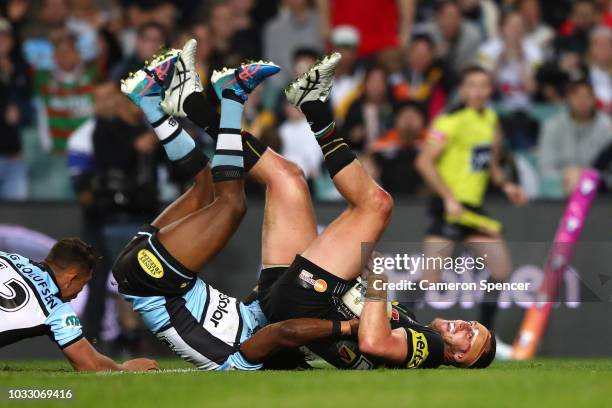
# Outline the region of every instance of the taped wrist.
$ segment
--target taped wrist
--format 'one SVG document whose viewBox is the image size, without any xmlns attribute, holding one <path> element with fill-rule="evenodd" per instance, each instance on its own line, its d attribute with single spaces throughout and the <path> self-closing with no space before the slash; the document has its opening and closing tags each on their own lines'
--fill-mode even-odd
<svg viewBox="0 0 612 408">
<path fill-rule="evenodd" d="M 384 273 L 380 274 L 372 273 L 368 275 L 368 284 L 366 292 L 366 301 L 387 301 L 387 291 L 385 285 L 388 281 L 388 277 Z"/>
</svg>

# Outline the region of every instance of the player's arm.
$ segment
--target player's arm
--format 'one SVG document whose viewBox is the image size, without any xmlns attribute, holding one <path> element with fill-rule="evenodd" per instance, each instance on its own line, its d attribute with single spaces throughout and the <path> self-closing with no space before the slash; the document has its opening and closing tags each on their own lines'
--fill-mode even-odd
<svg viewBox="0 0 612 408">
<path fill-rule="evenodd" d="M 501 188 L 503 187 L 504 183 L 506 183 L 506 179 L 501 168 L 502 152 L 502 143 L 503 137 L 502 132 L 499 125 L 496 130 L 491 150 L 491 158 L 489 167 L 491 180 L 493 184 Z"/>
<path fill-rule="evenodd" d="M 392 330 L 387 313 L 387 301 L 386 290 L 383 289 L 382 284 L 387 281 L 383 275 L 378 275 L 373 273 L 368 276 L 368 287 L 366 295 L 366 301 L 361 314 L 358 334 L 359 348 L 363 353 L 378 357 L 391 364 L 400 364 L 405 361 L 408 350 L 406 335 L 404 329 L 398 329 Z"/>
<path fill-rule="evenodd" d="M 491 156 L 491 160 L 489 165 L 491 181 L 503 191 L 511 202 L 516 205 L 523 205 L 527 202 L 527 198 L 522 189 L 518 184 L 507 180 L 501 167 L 502 156 L 503 136 L 501 129 L 498 124 L 492 145 Z"/>
<path fill-rule="evenodd" d="M 318 340 L 330 338 L 348 337 L 357 333 L 358 320 L 344 321 L 334 321 L 312 318 L 297 318 L 271 324 L 264 327 L 241 345 L 240 351 L 247 360 L 254 363 L 259 363 L 264 361 L 268 357 L 279 350 L 295 348 L 311 343 Z"/>
<path fill-rule="evenodd" d="M 111 359 L 97 352 L 87 339 L 83 338 L 82 328 L 78 317 L 68 302 L 62 302 L 57 298 L 58 304 L 47 317 L 45 323 L 48 327 L 50 336 L 62 350 L 72 366 L 77 371 L 119 371 L 128 370 L 132 371 L 157 369 L 157 365 L 155 361 L 146 359 L 137 359 L 125 362 L 124 364 L 118 364 Z"/>
<path fill-rule="evenodd" d="M 136 371 L 157 370 L 158 366 L 156 361 L 142 358 L 127 361 L 122 364 L 117 363 L 110 358 L 96 351 L 87 339 L 81 337 L 81 339 L 66 347 L 62 350 L 72 366 L 77 371 L 88 371 L 92 372 L 99 371 Z"/>
<path fill-rule="evenodd" d="M 449 214 L 457 216 L 462 212 L 462 208 L 455 198 L 451 191 L 442 179 L 436 167 L 436 163 L 446 147 L 445 136 L 434 130 L 437 135 L 430 135 L 427 142 L 422 148 L 415 162 L 415 166 L 427 184 L 444 202 L 446 210 Z"/>
</svg>

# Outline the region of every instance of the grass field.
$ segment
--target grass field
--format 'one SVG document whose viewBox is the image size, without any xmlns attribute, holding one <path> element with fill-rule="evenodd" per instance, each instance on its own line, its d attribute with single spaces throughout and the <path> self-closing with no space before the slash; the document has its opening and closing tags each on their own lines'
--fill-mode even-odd
<svg viewBox="0 0 612 408">
<path fill-rule="evenodd" d="M 388 370 L 343 372 L 330 369 L 322 369 L 305 372 L 204 372 L 192 371 L 185 363 L 175 360 L 160 361 L 163 371 L 152 373 L 79 374 L 72 372 L 64 361 L 13 362 L 9 361 L 0 362 L 0 406 L 22 407 L 31 406 L 41 407 L 57 406 L 93 408 L 138 407 L 239 407 L 246 408 L 267 407 L 332 407 L 339 408 L 347 406 L 400 407 L 464 406 L 511 407 L 600 407 L 611 406 L 610 395 L 612 388 L 612 360 L 554 360 L 543 359 L 530 362 L 497 362 L 488 370 L 460 370 L 451 368 L 435 370 Z M 12 402 L 7 399 L 8 388 L 71 388 L 75 396 L 71 401 L 57 402 Z"/>
</svg>

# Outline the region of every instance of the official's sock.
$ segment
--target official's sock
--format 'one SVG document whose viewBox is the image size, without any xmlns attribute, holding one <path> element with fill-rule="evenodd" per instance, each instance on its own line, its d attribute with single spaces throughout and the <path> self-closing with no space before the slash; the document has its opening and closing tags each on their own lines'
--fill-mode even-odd
<svg viewBox="0 0 612 408">
<path fill-rule="evenodd" d="M 244 175 L 244 165 L 242 145 L 242 137 L 240 131 L 240 126 L 244 107 L 242 99 L 237 96 L 232 90 L 227 89 L 223 91 L 221 103 L 221 115 L 217 142 L 215 154 L 212 161 L 212 170 L 213 180 L 217 182 L 242 179 Z"/>
<path fill-rule="evenodd" d="M 336 127 L 329 102 L 313 101 L 309 101 L 301 105 L 301 109 L 304 113 L 308 121 L 317 141 L 321 148 L 331 179 L 345 167 L 349 165 L 356 157 L 344 140 L 336 131 Z"/>
<path fill-rule="evenodd" d="M 495 319 L 498 309 L 498 302 L 500 291 L 498 290 L 493 290 L 485 293 L 480 306 L 480 311 L 479 322 L 483 324 L 487 328 L 491 329 L 494 327 Z M 487 279 L 487 283 L 497 283 L 497 281 L 491 278 Z"/>
<path fill-rule="evenodd" d="M 159 96 L 144 97 L 141 103 L 141 108 L 150 122 L 153 128 L 155 133 L 161 142 L 170 161 L 179 168 L 183 176 L 191 178 L 206 166 L 209 161 L 208 157 L 198 148 L 194 140 L 180 125 L 175 119 L 163 112 L 159 106 L 161 100 Z"/>
<path fill-rule="evenodd" d="M 218 140 L 220 116 L 217 112 L 216 106 L 203 92 L 194 92 L 187 97 L 184 103 L 184 110 L 190 120 L 203 129 L 216 141 Z M 243 154 L 245 171 L 249 172 L 263 154 L 267 148 L 265 144 L 247 131 L 242 131 Z"/>
</svg>

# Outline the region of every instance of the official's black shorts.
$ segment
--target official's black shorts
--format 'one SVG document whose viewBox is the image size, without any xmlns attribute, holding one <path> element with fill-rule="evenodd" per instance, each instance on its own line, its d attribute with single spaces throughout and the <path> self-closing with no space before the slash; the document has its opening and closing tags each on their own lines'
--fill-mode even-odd
<svg viewBox="0 0 612 408">
<path fill-rule="evenodd" d="M 117 282 L 120 293 L 136 296 L 180 296 L 191 290 L 197 279 L 197 274 L 189 270 L 169 254 L 157 238 L 158 229 L 150 225 L 144 225 L 121 252 L 112 268 L 112 272 Z"/>
<path fill-rule="evenodd" d="M 443 200 L 438 197 L 433 197 L 428 204 L 428 216 L 430 220 L 428 227 L 426 230 L 426 235 L 431 235 L 443 237 L 453 241 L 462 242 L 468 237 L 472 235 L 482 234 L 480 231 L 474 228 L 457 224 L 448 223 L 445 219 L 445 210 Z M 482 207 L 477 207 L 465 204 L 462 204 L 464 208 L 468 209 L 478 214 L 486 215 L 486 214 Z"/>
<path fill-rule="evenodd" d="M 270 287 L 264 284 L 261 292 L 260 303 L 265 314 L 272 323 L 293 318 L 308 317 L 335 320 L 344 320 L 348 319 L 341 311 L 341 298 L 352 285 L 352 283 L 337 277 L 304 258 L 298 255 L 294 261 Z"/>
</svg>

